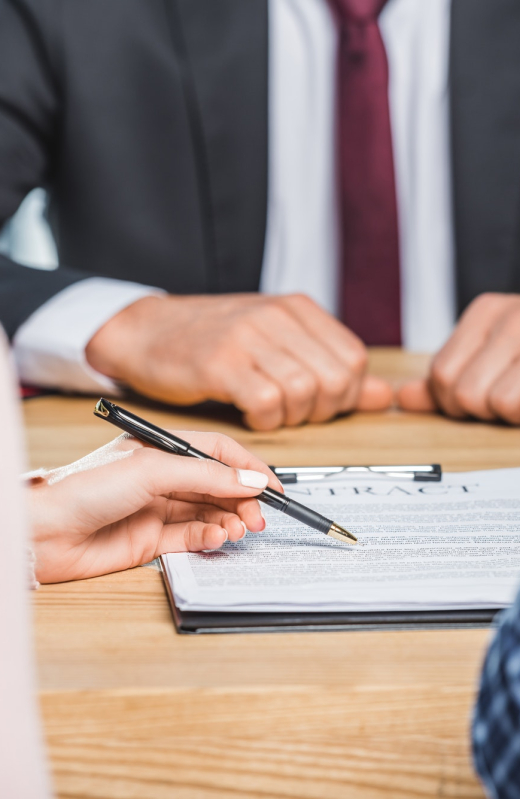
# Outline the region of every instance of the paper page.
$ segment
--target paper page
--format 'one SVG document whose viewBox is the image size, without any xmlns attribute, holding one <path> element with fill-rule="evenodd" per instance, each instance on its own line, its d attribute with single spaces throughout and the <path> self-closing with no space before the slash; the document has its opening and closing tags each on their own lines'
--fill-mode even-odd
<svg viewBox="0 0 520 799">
<path fill-rule="evenodd" d="M 164 561 L 177 604 L 183 610 L 273 611 L 350 610 L 396 610 L 505 607 L 513 600 L 520 574 L 520 468 L 459 474 L 445 474 L 441 483 L 426 483 L 347 479 L 292 486 L 288 494 L 357 534 L 360 542 L 355 546 L 339 543 L 267 507 L 267 529 L 261 534 L 249 534 L 237 544 L 227 543 L 221 550 L 211 553 L 167 555 Z"/>
</svg>

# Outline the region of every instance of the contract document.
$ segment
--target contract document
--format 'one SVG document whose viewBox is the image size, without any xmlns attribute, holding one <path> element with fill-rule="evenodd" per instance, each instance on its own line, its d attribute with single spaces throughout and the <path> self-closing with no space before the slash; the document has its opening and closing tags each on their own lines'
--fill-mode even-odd
<svg viewBox="0 0 520 799">
<path fill-rule="evenodd" d="M 266 509 L 267 526 L 263 533 L 249 533 L 239 543 L 228 543 L 219 551 L 194 554 L 174 554 L 163 556 L 163 567 L 173 601 L 180 611 L 228 613 L 367 612 L 499 609 L 512 603 L 520 580 L 520 468 L 488 471 L 444 474 L 440 483 L 401 482 L 375 477 L 360 480 L 349 476 L 290 486 L 287 494 L 347 528 L 358 537 L 358 545 L 345 545 L 298 523 L 279 512 Z"/>
</svg>

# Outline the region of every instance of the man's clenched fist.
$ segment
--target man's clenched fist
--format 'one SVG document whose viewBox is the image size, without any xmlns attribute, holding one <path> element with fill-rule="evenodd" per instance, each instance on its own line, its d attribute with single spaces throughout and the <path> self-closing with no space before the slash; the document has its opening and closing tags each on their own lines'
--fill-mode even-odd
<svg viewBox="0 0 520 799">
<path fill-rule="evenodd" d="M 520 296 L 503 294 L 483 294 L 474 300 L 465 312 L 451 338 L 433 360 L 428 379 L 412 382 L 402 387 L 398 397 L 401 407 L 407 410 L 426 411 L 438 408 L 454 418 L 474 417 L 484 420 L 503 420 L 516 425 L 520 424 Z"/>
<path fill-rule="evenodd" d="M 306 421 L 321 422 L 353 409 L 376 410 L 388 407 L 392 399 L 392 388 L 382 379 L 366 375 L 367 354 L 363 343 L 350 331 L 305 295 L 269 296 L 258 294 L 184 297 L 172 296 L 143 298 L 119 313 L 98 331 L 87 346 L 87 359 L 94 369 L 150 397 L 177 404 L 192 404 L 211 399 L 233 404 L 243 411 L 246 423 L 254 429 L 269 430 L 285 425 L 297 425 Z"/>
</svg>

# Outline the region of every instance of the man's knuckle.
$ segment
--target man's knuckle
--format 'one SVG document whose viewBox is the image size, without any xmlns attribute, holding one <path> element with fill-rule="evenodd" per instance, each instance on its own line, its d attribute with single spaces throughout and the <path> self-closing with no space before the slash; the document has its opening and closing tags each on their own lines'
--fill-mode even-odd
<svg viewBox="0 0 520 799">
<path fill-rule="evenodd" d="M 273 384 L 259 388 L 255 393 L 251 401 L 251 412 L 264 413 L 276 410 L 282 405 L 283 398 L 281 389 Z"/>
<path fill-rule="evenodd" d="M 242 317 L 234 322 L 230 329 L 229 334 L 220 346 L 221 352 L 227 357 L 230 351 L 239 348 L 246 351 L 250 345 L 253 332 L 250 317 Z M 252 314 L 259 313 L 255 309 Z"/>
<path fill-rule="evenodd" d="M 338 398 L 343 396 L 348 389 L 350 382 L 348 372 L 341 370 L 330 372 L 323 378 L 321 383 L 323 391 L 328 397 Z"/>
<path fill-rule="evenodd" d="M 497 391 L 492 393 L 490 399 L 490 404 L 492 408 L 499 417 L 511 423 L 516 424 L 520 424 L 520 402 L 518 397 L 507 393 Z"/>
<path fill-rule="evenodd" d="M 304 293 L 300 292 L 292 295 L 293 302 L 304 310 L 316 309 L 316 302 L 308 295 Z"/>
<path fill-rule="evenodd" d="M 291 304 L 297 304 L 304 307 L 307 307 L 311 305 L 314 305 L 314 301 L 306 294 L 302 292 L 295 292 L 286 295 L 282 295 L 281 299 L 285 301 L 285 303 L 289 302 Z"/>
<path fill-rule="evenodd" d="M 504 322 L 500 334 L 499 341 L 502 351 L 510 352 L 513 357 L 520 351 L 520 314 L 517 308 L 514 313 L 509 313 Z"/>
<path fill-rule="evenodd" d="M 445 363 L 441 360 L 434 360 L 431 370 L 431 378 L 435 386 L 443 390 L 449 390 L 453 387 L 454 381 L 454 377 Z"/>
<path fill-rule="evenodd" d="M 486 307 L 495 302 L 500 295 L 494 292 L 483 292 L 475 298 L 472 304 L 476 307 Z"/>
<path fill-rule="evenodd" d="M 459 407 L 469 414 L 476 416 L 487 415 L 488 412 L 485 398 L 470 388 L 463 385 L 455 387 L 453 394 L 455 401 Z"/>
<path fill-rule="evenodd" d="M 361 372 L 365 371 L 368 365 L 368 353 L 365 347 L 361 343 L 357 343 L 353 345 L 351 353 L 351 360 L 352 368 L 357 372 Z"/>
<path fill-rule="evenodd" d="M 483 292 L 474 299 L 470 304 L 467 309 L 472 315 L 486 314 L 492 311 L 500 304 L 501 306 L 507 296 L 496 292 Z"/>
<path fill-rule="evenodd" d="M 223 375 L 229 375 L 233 370 L 233 363 L 237 364 L 238 360 L 235 352 L 235 358 L 230 358 L 230 353 L 228 348 L 218 344 L 212 351 L 209 357 L 205 359 L 202 365 L 202 373 L 205 379 L 211 385 L 218 385 L 222 383 Z"/>
<path fill-rule="evenodd" d="M 279 299 L 274 299 L 274 301 L 265 308 L 262 313 L 262 321 L 265 325 L 266 322 L 274 328 L 285 327 L 290 318 L 290 313 L 286 306 Z"/>
<path fill-rule="evenodd" d="M 274 297 L 270 297 L 266 299 L 265 303 L 252 309 L 247 318 L 241 321 L 243 326 L 239 335 L 242 337 L 247 337 L 249 343 L 253 336 L 258 339 L 259 333 L 261 338 L 265 338 L 265 331 L 279 329 L 280 325 L 284 323 L 287 318 L 288 314 L 287 310 L 278 303 L 278 298 Z"/>
<path fill-rule="evenodd" d="M 317 389 L 317 380 L 312 374 L 304 372 L 300 372 L 288 378 L 285 387 L 288 395 L 294 400 L 305 400 L 316 393 Z"/>
<path fill-rule="evenodd" d="M 201 364 L 203 372 L 211 376 L 220 368 L 224 359 L 224 348 L 222 348 L 220 344 L 214 344 L 210 349 L 205 358 L 203 359 Z"/>
</svg>

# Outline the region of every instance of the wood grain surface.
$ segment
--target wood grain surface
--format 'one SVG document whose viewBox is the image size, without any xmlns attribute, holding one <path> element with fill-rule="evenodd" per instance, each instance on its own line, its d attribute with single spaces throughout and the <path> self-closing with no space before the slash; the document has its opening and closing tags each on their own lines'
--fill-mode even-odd
<svg viewBox="0 0 520 799">
<path fill-rule="evenodd" d="M 186 637 L 175 634 L 161 579 L 155 570 L 144 568 L 85 581 L 42 587 L 35 595 L 36 641 L 43 716 L 58 798 L 92 799 L 256 799 L 260 797 L 324 799 L 416 799 L 435 796 L 468 798 L 484 796 L 471 767 L 468 730 L 480 665 L 489 635 L 489 630 L 305 633 Z M 498 425 L 450 421 L 439 416 L 405 415 L 396 410 L 381 414 L 359 414 L 324 425 L 260 434 L 245 430 L 234 410 L 214 408 L 174 412 L 145 403 L 124 403 L 171 429 L 218 429 L 233 436 L 271 463 L 290 464 L 397 462 L 441 462 L 447 470 L 520 465 L 520 431 Z M 31 466 L 57 466 L 83 455 L 114 437 L 112 428 L 92 416 L 93 399 L 60 397 L 32 400 L 24 404 Z M 396 381 L 425 372 L 427 359 L 392 351 L 372 353 L 372 369 Z"/>
</svg>

